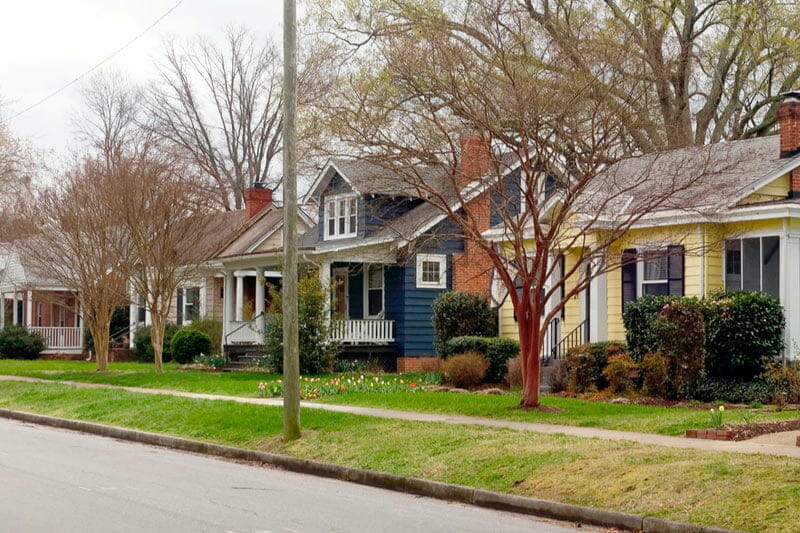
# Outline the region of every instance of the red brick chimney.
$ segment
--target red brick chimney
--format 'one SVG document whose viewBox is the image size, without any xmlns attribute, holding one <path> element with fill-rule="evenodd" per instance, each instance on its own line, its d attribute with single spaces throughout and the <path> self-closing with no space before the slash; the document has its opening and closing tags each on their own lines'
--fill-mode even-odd
<svg viewBox="0 0 800 533">
<path fill-rule="evenodd" d="M 460 138 L 461 159 L 459 163 L 460 184 L 462 188 L 473 181 L 488 173 L 491 153 L 489 141 L 477 133 L 463 133 Z"/>
<path fill-rule="evenodd" d="M 249 219 L 255 216 L 265 208 L 271 205 L 273 201 L 273 191 L 265 187 L 264 183 L 256 182 L 252 188 L 248 188 L 245 192 L 245 200 L 246 218 Z"/>
<path fill-rule="evenodd" d="M 792 157 L 800 153 L 800 91 L 791 91 L 782 95 L 784 99 L 778 111 L 777 118 L 778 118 L 780 139 L 780 157 L 785 158 Z M 794 169 L 790 175 L 790 187 L 789 196 L 793 198 L 800 198 L 800 169 Z"/>
</svg>

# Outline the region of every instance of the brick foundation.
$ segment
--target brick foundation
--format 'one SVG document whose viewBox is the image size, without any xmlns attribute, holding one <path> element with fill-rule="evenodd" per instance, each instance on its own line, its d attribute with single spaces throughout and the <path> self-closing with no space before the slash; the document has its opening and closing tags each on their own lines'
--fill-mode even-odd
<svg viewBox="0 0 800 533">
<path fill-rule="evenodd" d="M 86 360 L 88 354 L 84 353 L 55 353 L 41 354 L 39 357 L 40 360 L 61 360 L 65 361 L 74 360 Z"/>
<path fill-rule="evenodd" d="M 434 356 L 422 356 L 418 357 L 397 357 L 397 373 L 423 371 L 438 364 L 441 358 Z"/>
</svg>

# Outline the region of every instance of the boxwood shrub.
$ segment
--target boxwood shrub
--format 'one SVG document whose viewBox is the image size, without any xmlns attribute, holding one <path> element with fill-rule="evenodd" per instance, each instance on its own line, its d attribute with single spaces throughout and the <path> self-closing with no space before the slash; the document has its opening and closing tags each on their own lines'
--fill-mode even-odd
<svg viewBox="0 0 800 533">
<path fill-rule="evenodd" d="M 29 331 L 25 326 L 7 324 L 0 332 L 0 358 L 19 359 L 33 360 L 37 358 L 45 348 L 45 344 L 42 337 Z"/>
<path fill-rule="evenodd" d="M 476 352 L 484 356 L 489 364 L 485 378 L 488 383 L 499 383 L 503 381 L 508 371 L 508 360 L 518 356 L 520 351 L 519 343 L 511 339 L 492 337 L 462 336 L 447 340 L 442 353 L 444 357 L 472 352 Z"/>
<path fill-rule="evenodd" d="M 746 381 L 726 379 L 707 379 L 702 381 L 695 390 L 693 395 L 694 399 L 709 402 L 747 403 L 758 402 L 766 403 L 772 401 L 778 392 L 782 390 L 781 386 L 773 380 L 762 377 L 758 377 Z"/>
<path fill-rule="evenodd" d="M 707 374 L 712 378 L 742 380 L 749 380 L 763 373 L 768 363 L 779 355 L 784 345 L 784 332 L 785 320 L 783 310 L 778 300 L 770 295 L 758 292 L 731 292 L 714 294 L 706 300 Z"/>
<path fill-rule="evenodd" d="M 212 351 L 212 342 L 209 336 L 199 331 L 182 328 L 176 332 L 172 338 L 170 343 L 172 359 L 179 364 L 187 364 L 193 361 L 197 356 L 204 355 L 210 355 Z"/>
<path fill-rule="evenodd" d="M 432 319 L 435 335 L 435 345 L 438 355 L 446 356 L 446 343 L 451 339 L 462 336 L 487 337 L 496 335 L 496 321 L 487 299 L 478 295 L 460 291 L 448 291 L 437 296 L 432 305 L 433 311 Z"/>
<path fill-rule="evenodd" d="M 136 361 L 141 362 L 150 363 L 154 362 L 154 353 L 152 345 L 151 332 L 151 326 L 142 326 L 135 331 L 134 338 L 135 346 L 133 352 L 133 356 Z M 173 323 L 168 323 L 165 327 L 162 358 L 163 362 L 167 362 L 171 360 L 171 342 L 173 335 L 181 328 Z"/>
<path fill-rule="evenodd" d="M 646 354 L 657 351 L 658 347 L 658 336 L 655 331 L 654 320 L 665 305 L 677 299 L 677 297 L 669 296 L 658 296 L 648 295 L 627 303 L 623 315 L 623 321 L 626 332 L 627 346 L 636 362 L 641 361 Z"/>
</svg>

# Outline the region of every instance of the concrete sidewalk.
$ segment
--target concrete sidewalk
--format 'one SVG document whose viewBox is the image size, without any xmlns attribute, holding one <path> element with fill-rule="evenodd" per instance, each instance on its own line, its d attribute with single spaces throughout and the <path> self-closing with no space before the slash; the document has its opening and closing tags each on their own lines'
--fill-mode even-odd
<svg viewBox="0 0 800 533">
<path fill-rule="evenodd" d="M 734 442 L 697 439 L 587 427 L 525 422 L 469 416 L 414 412 L 354 406 L 316 403 L 304 401 L 300 405 L 305 408 L 391 419 L 504 428 L 550 434 L 562 434 L 580 437 L 633 442 L 674 448 L 770 455 L 794 458 L 800 458 L 800 447 L 784 444 L 744 441 Z M 60 381 L 18 376 L 1 375 L 0 381 L 13 381 L 37 383 L 62 384 L 82 388 L 114 389 L 146 394 L 165 395 L 197 399 L 232 401 L 240 403 L 271 406 L 282 406 L 282 398 L 252 398 L 137 387 L 132 387 L 70 381 Z"/>
</svg>

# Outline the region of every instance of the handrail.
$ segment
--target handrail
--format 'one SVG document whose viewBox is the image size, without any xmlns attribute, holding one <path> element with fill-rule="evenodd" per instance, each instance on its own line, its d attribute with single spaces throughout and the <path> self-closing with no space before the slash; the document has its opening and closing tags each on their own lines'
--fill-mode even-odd
<svg viewBox="0 0 800 533">
<path fill-rule="evenodd" d="M 243 322 L 243 323 L 233 330 L 225 334 L 224 339 L 224 344 L 228 344 L 228 338 L 235 333 L 246 327 L 248 327 L 256 320 L 261 317 L 266 315 L 266 312 L 261 312 L 251 318 L 251 320 Z"/>
<path fill-rule="evenodd" d="M 568 352 L 571 349 L 585 343 L 585 334 L 584 330 L 587 324 L 587 320 L 580 322 L 580 323 L 557 343 L 553 350 L 553 359 L 559 358 L 563 358 Z"/>
</svg>

